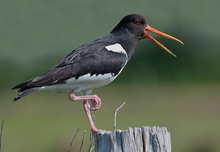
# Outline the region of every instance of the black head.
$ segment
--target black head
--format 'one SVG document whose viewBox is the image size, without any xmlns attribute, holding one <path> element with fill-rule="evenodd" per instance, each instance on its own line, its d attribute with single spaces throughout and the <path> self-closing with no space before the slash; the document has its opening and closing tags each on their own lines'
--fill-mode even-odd
<svg viewBox="0 0 220 152">
<path fill-rule="evenodd" d="M 121 31 L 125 31 L 129 32 L 134 35 L 138 37 L 140 39 L 144 38 L 144 28 L 145 28 L 147 24 L 145 18 L 143 16 L 136 14 L 132 14 L 125 16 L 112 31 L 111 33 L 119 32 Z"/>
<path fill-rule="evenodd" d="M 143 16 L 136 14 L 131 14 L 126 16 L 125 16 L 112 31 L 111 33 L 114 34 L 121 34 L 125 32 L 125 33 L 129 32 L 129 34 L 131 34 L 135 37 L 139 39 L 149 38 L 151 40 L 162 48 L 167 52 L 172 55 L 176 57 L 176 55 L 174 54 L 168 49 L 155 39 L 151 36 L 148 33 L 148 31 L 155 33 L 160 35 L 174 40 L 182 44 L 184 43 L 178 39 L 174 37 L 159 31 L 153 28 L 147 24 L 145 19 Z"/>
</svg>

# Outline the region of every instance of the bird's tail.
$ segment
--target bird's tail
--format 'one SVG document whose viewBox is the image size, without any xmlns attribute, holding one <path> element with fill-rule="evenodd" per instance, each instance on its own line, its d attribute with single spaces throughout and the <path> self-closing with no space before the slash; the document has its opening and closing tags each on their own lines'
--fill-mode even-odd
<svg viewBox="0 0 220 152">
<path fill-rule="evenodd" d="M 41 88 L 37 87 L 34 87 L 36 88 L 21 89 L 19 90 L 17 95 L 16 96 L 13 100 L 14 101 L 16 101 L 23 97 L 28 95 L 39 90 Z"/>
<path fill-rule="evenodd" d="M 33 81 L 31 80 L 24 82 L 17 85 L 12 88 L 12 90 L 17 89 L 19 89 L 17 94 L 15 98 L 14 97 L 13 101 L 16 101 L 23 97 L 28 95 L 39 90 L 40 88 L 41 87 L 32 86 L 28 86 L 29 82 Z"/>
</svg>

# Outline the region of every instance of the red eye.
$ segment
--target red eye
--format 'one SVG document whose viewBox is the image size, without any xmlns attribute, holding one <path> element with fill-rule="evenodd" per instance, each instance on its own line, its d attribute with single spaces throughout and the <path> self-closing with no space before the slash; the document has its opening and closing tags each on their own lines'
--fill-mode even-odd
<svg viewBox="0 0 220 152">
<path fill-rule="evenodd" d="M 138 19 L 136 19 L 132 22 L 135 22 L 133 23 L 139 25 L 140 24 L 140 20 Z"/>
</svg>

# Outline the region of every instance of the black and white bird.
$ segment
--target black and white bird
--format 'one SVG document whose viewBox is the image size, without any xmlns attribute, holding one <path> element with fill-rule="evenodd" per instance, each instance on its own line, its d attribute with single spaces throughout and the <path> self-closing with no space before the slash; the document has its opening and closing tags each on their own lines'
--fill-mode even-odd
<svg viewBox="0 0 220 152">
<path fill-rule="evenodd" d="M 83 100 L 84 108 L 90 123 L 91 129 L 93 133 L 101 131 L 96 128 L 93 122 L 90 114 L 90 110 L 96 110 L 100 108 L 101 104 L 101 99 L 96 95 L 91 95 L 92 89 L 95 88 L 101 87 L 108 84 L 114 80 L 120 73 L 123 69 L 131 57 L 134 52 L 139 40 L 143 39 L 148 38 L 154 42 L 162 48 L 171 55 L 175 56 L 172 52 L 148 34 L 148 30 L 149 31 L 174 40 L 183 44 L 180 40 L 169 35 L 161 32 L 149 26 L 143 16 L 136 14 L 132 14 L 124 17 L 118 24 L 111 32 L 111 33 L 105 36 L 95 40 L 89 43 L 85 44 L 71 52 L 65 57 L 56 65 L 44 74 L 23 83 L 19 84 L 11 89 L 19 89 L 17 96 L 13 99 L 16 101 L 21 98 L 30 94 L 38 91 L 53 90 L 60 92 L 65 92 L 69 93 L 69 99 L 74 101 L 79 100 Z M 92 100 L 92 106 L 89 105 L 88 100 Z M 77 96 L 78 92 L 83 94 L 81 96 Z"/>
</svg>

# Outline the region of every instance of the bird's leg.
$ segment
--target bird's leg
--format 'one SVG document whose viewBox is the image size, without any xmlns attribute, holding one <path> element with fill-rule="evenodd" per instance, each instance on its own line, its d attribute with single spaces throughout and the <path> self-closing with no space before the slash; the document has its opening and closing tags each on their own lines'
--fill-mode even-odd
<svg viewBox="0 0 220 152">
<path fill-rule="evenodd" d="M 69 95 L 69 99 L 73 101 L 84 100 L 91 100 L 92 102 L 92 107 L 90 108 L 89 106 L 89 109 L 94 110 L 98 110 L 101 106 L 101 99 L 96 95 L 95 94 L 93 95 L 77 96 L 73 93 L 70 93 Z"/>
<path fill-rule="evenodd" d="M 93 121 L 90 110 L 90 103 L 89 105 L 88 100 L 84 100 L 83 102 L 83 106 L 86 114 L 89 121 L 90 126 L 92 134 L 93 133 L 97 133 L 101 131 L 100 129 L 97 129 Z"/>
</svg>

